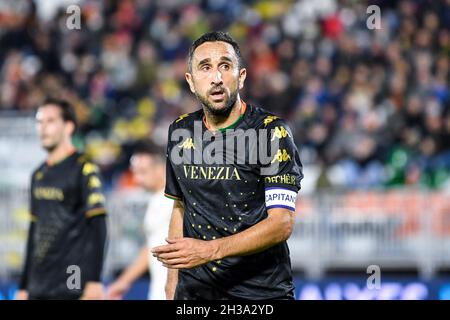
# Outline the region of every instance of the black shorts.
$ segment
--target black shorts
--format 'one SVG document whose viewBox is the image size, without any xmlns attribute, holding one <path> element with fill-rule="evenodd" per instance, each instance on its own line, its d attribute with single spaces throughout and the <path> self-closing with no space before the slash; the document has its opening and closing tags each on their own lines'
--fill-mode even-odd
<svg viewBox="0 0 450 320">
<path fill-rule="evenodd" d="M 243 298 L 236 297 L 232 296 L 225 292 L 213 287 L 204 285 L 205 284 L 200 285 L 192 283 L 187 284 L 183 282 L 178 282 L 174 296 L 174 300 L 238 300 L 236 299 L 242 300 Z M 295 300 L 293 293 L 294 292 L 290 292 L 285 295 L 280 297 L 269 297 L 265 300 Z"/>
<path fill-rule="evenodd" d="M 78 298 L 72 296 L 62 297 L 55 297 L 37 296 L 30 296 L 29 295 L 28 300 L 79 300 L 80 298 L 81 297 L 76 297 Z"/>
<path fill-rule="evenodd" d="M 30 292 L 28 299 L 29 300 L 78 300 L 81 298 L 81 294 L 70 294 L 62 293 L 58 295 L 35 295 L 31 293 Z"/>
</svg>

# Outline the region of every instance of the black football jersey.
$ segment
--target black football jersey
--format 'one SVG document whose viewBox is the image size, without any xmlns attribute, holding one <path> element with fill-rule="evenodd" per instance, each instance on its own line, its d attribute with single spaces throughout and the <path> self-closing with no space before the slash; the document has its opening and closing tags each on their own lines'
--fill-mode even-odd
<svg viewBox="0 0 450 320">
<path fill-rule="evenodd" d="M 27 277 L 28 279 L 26 288 L 31 296 L 67 298 L 80 296 L 85 282 L 89 277 L 88 259 L 86 255 L 93 243 L 88 240 L 93 237 L 87 233 L 91 232 L 87 225 L 89 218 L 106 213 L 105 206 L 105 199 L 102 189 L 102 185 L 97 166 L 91 162 L 87 160 L 85 156 L 77 152 L 73 153 L 59 162 L 51 165 L 44 163 L 33 173 L 31 183 L 31 212 L 35 227 L 33 235 L 33 249 Z M 79 267 L 82 285 L 80 289 L 68 288 L 67 280 L 74 270 L 72 266 Z"/>
<path fill-rule="evenodd" d="M 166 186 L 165 190 L 166 196 L 183 202 L 185 207 L 183 230 L 184 236 L 204 240 L 212 240 L 236 234 L 256 224 L 266 218 L 268 209 L 280 207 L 295 211 L 295 200 L 303 177 L 300 156 L 292 137 L 292 132 L 284 120 L 258 107 L 244 104 L 244 111 L 238 120 L 229 127 L 213 132 L 208 130 L 204 117 L 203 110 L 181 116 L 170 125 L 167 151 Z M 179 286 L 199 292 L 205 288 L 211 287 L 222 292 L 225 298 L 268 299 L 293 295 L 293 286 L 289 251 L 286 241 L 257 254 L 235 257 L 229 257 L 194 268 L 179 270 Z"/>
</svg>

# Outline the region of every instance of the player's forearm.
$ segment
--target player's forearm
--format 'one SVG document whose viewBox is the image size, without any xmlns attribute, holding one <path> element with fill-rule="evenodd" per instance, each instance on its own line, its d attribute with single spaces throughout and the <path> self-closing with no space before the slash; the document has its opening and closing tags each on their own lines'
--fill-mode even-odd
<svg viewBox="0 0 450 320">
<path fill-rule="evenodd" d="M 118 280 L 130 284 L 134 283 L 138 279 L 148 270 L 149 262 L 149 248 L 146 246 L 141 249 L 141 250 L 138 256 L 134 261 L 121 275 Z"/>
<path fill-rule="evenodd" d="M 174 298 L 175 291 L 178 281 L 178 270 L 176 269 L 168 269 L 167 279 L 165 288 L 166 298 L 168 300 L 173 300 Z"/>
<path fill-rule="evenodd" d="M 104 252 L 106 246 L 107 232 L 106 219 L 105 215 L 100 215 L 89 219 L 89 234 L 90 238 L 89 241 L 90 243 L 88 252 L 86 254 L 87 279 L 85 279 L 89 282 L 100 282 L 102 269 L 103 268 Z"/>
<path fill-rule="evenodd" d="M 33 236 L 34 238 L 35 223 L 33 220 L 30 224 L 29 229 L 27 242 L 26 249 L 24 265 L 22 273 L 22 276 L 19 285 L 19 289 L 25 290 L 27 286 L 29 267 L 30 269 L 31 258 L 33 254 L 34 247 Z"/>
<path fill-rule="evenodd" d="M 182 202 L 180 201 L 174 201 L 174 204 L 172 212 L 171 217 L 169 228 L 168 236 L 170 239 L 175 238 L 179 238 L 183 237 L 183 226 L 184 210 L 184 206 Z"/>
<path fill-rule="evenodd" d="M 175 201 L 173 209 L 170 223 L 169 228 L 169 232 L 168 236 L 170 239 L 175 238 L 183 238 L 183 229 L 184 207 L 182 201 Z M 166 294 L 166 298 L 171 301 L 174 297 L 175 291 L 177 285 L 178 279 L 178 270 L 174 269 L 168 269 L 167 279 L 165 288 Z"/>
<path fill-rule="evenodd" d="M 288 239 L 292 231 L 294 222 L 292 212 L 286 209 L 281 209 L 277 208 L 269 210 L 269 216 L 265 219 L 251 227 L 237 234 L 219 239 L 211 241 L 214 253 L 213 255 L 215 261 L 230 256 L 240 256 L 253 254 L 262 251 Z"/>
</svg>

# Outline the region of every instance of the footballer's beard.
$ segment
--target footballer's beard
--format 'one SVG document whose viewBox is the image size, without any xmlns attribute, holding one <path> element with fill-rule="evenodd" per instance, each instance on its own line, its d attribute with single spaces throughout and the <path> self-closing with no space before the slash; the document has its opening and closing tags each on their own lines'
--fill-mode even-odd
<svg viewBox="0 0 450 320">
<path fill-rule="evenodd" d="M 48 152 L 46 153 L 50 153 L 52 152 L 57 148 L 57 144 L 53 144 L 51 145 L 43 145 L 43 148 Z"/>
<path fill-rule="evenodd" d="M 48 152 L 46 153 L 50 153 L 52 152 L 59 146 L 60 142 L 61 141 L 50 141 L 52 142 L 44 143 L 46 142 L 41 142 L 41 146 Z"/>
<path fill-rule="evenodd" d="M 231 92 L 229 97 L 225 97 L 225 103 L 223 107 L 219 109 L 215 108 L 212 103 L 209 102 L 207 96 L 201 96 L 200 94 L 196 93 L 197 97 L 205 108 L 208 113 L 214 117 L 223 118 L 227 118 L 231 112 L 237 100 L 238 93 L 238 89 L 235 90 Z"/>
</svg>

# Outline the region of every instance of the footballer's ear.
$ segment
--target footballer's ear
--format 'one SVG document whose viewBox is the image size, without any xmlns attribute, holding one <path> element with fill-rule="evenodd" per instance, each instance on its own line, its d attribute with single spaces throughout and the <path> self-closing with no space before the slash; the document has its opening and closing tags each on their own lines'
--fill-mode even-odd
<svg viewBox="0 0 450 320">
<path fill-rule="evenodd" d="M 195 94 L 195 89 L 192 77 L 192 74 L 187 72 L 186 74 L 185 72 L 185 78 L 189 85 L 191 92 Z"/>
<path fill-rule="evenodd" d="M 239 89 L 242 89 L 244 87 L 244 83 L 246 78 L 247 73 L 246 68 L 241 68 L 239 71 Z"/>
<path fill-rule="evenodd" d="M 70 121 L 66 121 L 65 123 L 65 127 L 66 133 L 70 136 L 72 136 L 75 132 L 76 127 L 75 126 L 74 122 Z"/>
</svg>

